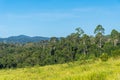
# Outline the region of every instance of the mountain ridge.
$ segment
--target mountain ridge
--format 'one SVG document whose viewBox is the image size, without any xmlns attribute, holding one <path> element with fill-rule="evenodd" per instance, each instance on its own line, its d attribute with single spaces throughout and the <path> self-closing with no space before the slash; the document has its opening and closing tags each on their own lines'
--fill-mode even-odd
<svg viewBox="0 0 120 80">
<path fill-rule="evenodd" d="M 26 35 L 19 35 L 17 36 L 12 36 L 5 38 L 0 38 L 0 42 L 9 43 L 23 43 L 34 42 L 38 42 L 42 40 L 49 40 L 49 37 L 35 36 L 31 37 Z"/>
</svg>

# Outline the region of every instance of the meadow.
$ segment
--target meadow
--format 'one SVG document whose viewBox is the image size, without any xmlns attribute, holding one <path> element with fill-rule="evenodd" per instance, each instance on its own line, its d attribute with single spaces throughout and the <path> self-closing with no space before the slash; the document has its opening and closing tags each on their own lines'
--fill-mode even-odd
<svg viewBox="0 0 120 80">
<path fill-rule="evenodd" d="M 0 72 L 0 80 L 120 80 L 120 59 L 110 59 L 106 62 L 103 62 L 99 60 L 94 61 L 90 60 L 86 61 L 78 61 L 64 64 L 50 65 L 41 67 L 37 66 L 33 67 L 20 68 L 14 69 L 1 69 Z"/>
</svg>

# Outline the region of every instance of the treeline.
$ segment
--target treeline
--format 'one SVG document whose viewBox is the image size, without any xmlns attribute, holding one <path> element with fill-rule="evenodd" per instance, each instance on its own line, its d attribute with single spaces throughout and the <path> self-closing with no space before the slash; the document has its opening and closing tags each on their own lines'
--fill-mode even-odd
<svg viewBox="0 0 120 80">
<path fill-rule="evenodd" d="M 80 28 L 75 28 L 76 32 L 71 34 L 66 37 L 56 38 L 58 37 L 51 37 L 51 39 L 49 40 L 42 41 L 35 43 L 17 44 L 4 43 L 0 43 L 0 68 L 13 68 L 22 67 L 39 65 L 41 66 L 53 64 L 64 63 L 72 61 L 83 60 L 92 59 L 96 59 L 100 58 L 104 60 L 109 57 L 118 57 L 120 54 L 120 32 L 116 31 L 118 30 L 113 29 L 109 35 L 104 35 L 105 29 L 101 26 L 103 25 L 99 25 L 95 28 L 94 32 L 95 36 L 91 36 L 84 33 L 84 31 Z"/>
</svg>

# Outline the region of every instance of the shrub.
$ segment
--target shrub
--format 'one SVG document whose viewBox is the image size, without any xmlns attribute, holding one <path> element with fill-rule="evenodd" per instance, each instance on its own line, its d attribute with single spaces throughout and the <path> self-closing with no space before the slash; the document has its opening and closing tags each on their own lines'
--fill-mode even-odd
<svg viewBox="0 0 120 80">
<path fill-rule="evenodd" d="M 101 61 L 107 61 L 108 59 L 108 54 L 106 53 L 102 53 L 100 57 Z"/>
<path fill-rule="evenodd" d="M 116 58 L 120 56 L 120 50 L 116 50 L 112 51 L 112 57 Z"/>
</svg>

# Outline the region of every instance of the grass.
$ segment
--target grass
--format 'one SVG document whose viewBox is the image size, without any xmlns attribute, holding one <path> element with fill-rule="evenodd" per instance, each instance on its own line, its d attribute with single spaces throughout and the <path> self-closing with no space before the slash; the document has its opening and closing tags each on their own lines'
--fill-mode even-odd
<svg viewBox="0 0 120 80">
<path fill-rule="evenodd" d="M 120 80 L 120 59 L 114 60 L 115 59 L 110 59 L 106 62 L 102 62 L 99 60 L 94 62 L 90 61 L 86 61 L 86 63 L 82 62 L 83 61 L 78 61 L 73 63 L 63 64 L 52 65 L 41 67 L 37 66 L 33 67 L 13 69 L 6 69 L 0 70 L 0 80 Z"/>
</svg>

